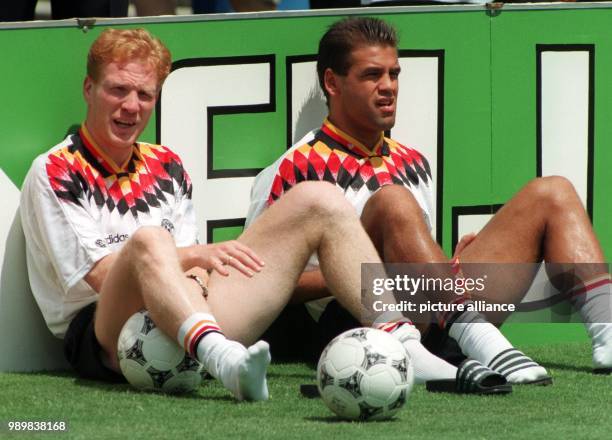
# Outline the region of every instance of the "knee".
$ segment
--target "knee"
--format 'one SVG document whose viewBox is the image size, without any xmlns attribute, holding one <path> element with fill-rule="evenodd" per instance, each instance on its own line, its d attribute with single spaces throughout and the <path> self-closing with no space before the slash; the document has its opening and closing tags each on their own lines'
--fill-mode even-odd
<svg viewBox="0 0 612 440">
<path fill-rule="evenodd" d="M 339 215 L 356 215 L 355 211 L 351 204 L 346 200 L 341 190 L 333 184 L 326 182 L 317 182 L 310 181 L 299 183 L 289 191 L 286 195 L 288 203 L 292 203 L 299 211 L 299 215 L 306 217 L 312 216 L 317 218 L 336 217 Z"/>
<path fill-rule="evenodd" d="M 532 202 L 537 208 L 549 210 L 564 209 L 568 206 L 568 202 L 578 200 L 579 198 L 573 185 L 567 178 L 560 176 L 548 176 L 534 179 L 527 184 L 526 189 Z"/>
<path fill-rule="evenodd" d="M 362 221 L 367 228 L 370 225 L 379 225 L 384 224 L 387 228 L 395 224 L 406 225 L 412 224 L 417 225 L 425 222 L 422 210 L 417 201 L 409 190 L 400 185 L 387 185 L 382 188 L 369 199 L 364 208 L 362 215 Z"/>
<path fill-rule="evenodd" d="M 168 246 L 175 246 L 172 237 L 164 228 L 156 226 L 142 226 L 134 232 L 125 245 L 125 250 L 130 253 L 130 258 L 139 261 L 153 262 L 165 253 Z"/>
</svg>

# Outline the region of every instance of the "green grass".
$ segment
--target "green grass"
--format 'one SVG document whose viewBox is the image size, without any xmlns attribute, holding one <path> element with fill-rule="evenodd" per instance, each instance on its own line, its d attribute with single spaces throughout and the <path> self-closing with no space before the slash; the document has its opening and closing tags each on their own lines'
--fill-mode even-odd
<svg viewBox="0 0 612 440">
<path fill-rule="evenodd" d="M 610 438 L 609 430 L 612 425 L 612 376 L 594 376 L 590 372 L 590 348 L 586 342 L 532 346 L 526 351 L 545 365 L 554 378 L 555 384 L 549 387 L 515 386 L 512 395 L 484 397 L 437 394 L 427 393 L 421 385 L 414 389 L 406 406 L 393 421 L 364 423 L 340 421 L 331 414 L 319 399 L 304 399 L 298 393 L 300 383 L 314 383 L 314 371 L 302 364 L 272 365 L 269 374 L 271 400 L 263 403 L 237 403 L 215 382 L 209 381 L 195 394 L 183 398 L 132 391 L 128 386 L 113 386 L 76 379 L 66 373 L 0 374 L 0 420 L 5 425 L 0 431 L 0 438 L 63 438 L 102 439 L 125 438 L 135 439 L 226 438 L 327 438 L 331 439 L 392 438 L 442 439 L 449 438 L 490 439 L 505 438 L 537 439 L 548 438 Z M 60 434 L 11 434 L 5 429 L 8 420 L 65 420 L 70 431 Z"/>
</svg>

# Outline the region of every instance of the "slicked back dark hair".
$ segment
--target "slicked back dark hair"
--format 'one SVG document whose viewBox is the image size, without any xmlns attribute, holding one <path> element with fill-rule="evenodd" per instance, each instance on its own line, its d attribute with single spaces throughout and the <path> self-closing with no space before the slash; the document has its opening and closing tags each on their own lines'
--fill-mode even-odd
<svg viewBox="0 0 612 440">
<path fill-rule="evenodd" d="M 397 47 L 398 43 L 397 31 L 389 24 L 382 20 L 370 17 L 351 17 L 343 19 L 332 24 L 320 40 L 317 59 L 317 71 L 320 86 L 328 99 L 328 94 L 324 86 L 324 74 L 327 68 L 340 75 L 346 75 L 350 67 L 351 52 L 358 47 L 375 45 Z"/>
</svg>

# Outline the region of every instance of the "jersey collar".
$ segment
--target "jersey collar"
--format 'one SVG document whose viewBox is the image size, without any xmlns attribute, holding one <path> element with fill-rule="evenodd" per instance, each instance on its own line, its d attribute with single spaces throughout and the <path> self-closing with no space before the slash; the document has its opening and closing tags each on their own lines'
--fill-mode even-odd
<svg viewBox="0 0 612 440">
<path fill-rule="evenodd" d="M 93 139 L 84 122 L 80 128 L 79 133 L 84 145 L 90 152 L 107 171 L 113 174 L 123 173 L 126 172 L 128 166 L 134 155 L 131 155 L 121 166 L 117 166 L 113 160 L 105 153 Z M 133 148 L 133 152 L 138 150 L 136 144 Z"/>
<path fill-rule="evenodd" d="M 389 150 L 386 144 L 383 133 L 380 133 L 380 137 L 373 149 L 371 150 L 357 140 L 341 130 L 333 124 L 326 118 L 323 123 L 321 130 L 345 148 L 355 154 L 364 157 L 368 157 L 388 155 L 389 154 Z"/>
</svg>

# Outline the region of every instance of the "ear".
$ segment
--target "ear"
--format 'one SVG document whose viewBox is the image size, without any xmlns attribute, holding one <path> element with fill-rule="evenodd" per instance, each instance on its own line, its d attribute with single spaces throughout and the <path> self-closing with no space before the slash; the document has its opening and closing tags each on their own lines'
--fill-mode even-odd
<svg viewBox="0 0 612 440">
<path fill-rule="evenodd" d="M 331 68 L 327 68 L 324 73 L 324 85 L 329 97 L 337 96 L 340 92 L 339 84 L 340 80 L 338 76 L 333 72 Z"/>
<path fill-rule="evenodd" d="M 89 101 L 92 91 L 93 85 L 94 85 L 93 81 L 90 76 L 86 76 L 83 83 L 83 95 L 85 99 L 86 102 L 90 102 Z"/>
</svg>

